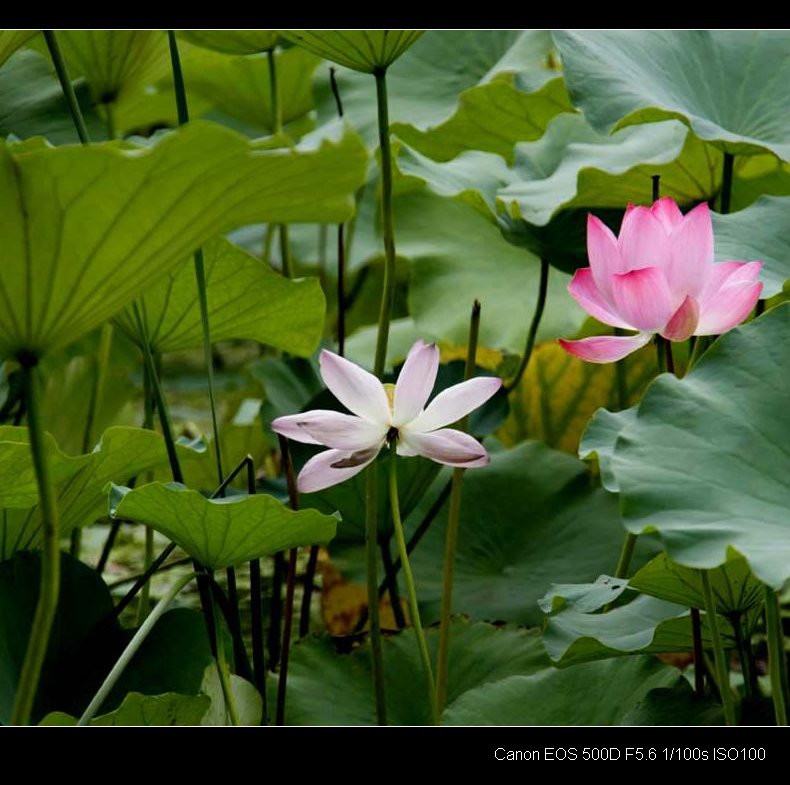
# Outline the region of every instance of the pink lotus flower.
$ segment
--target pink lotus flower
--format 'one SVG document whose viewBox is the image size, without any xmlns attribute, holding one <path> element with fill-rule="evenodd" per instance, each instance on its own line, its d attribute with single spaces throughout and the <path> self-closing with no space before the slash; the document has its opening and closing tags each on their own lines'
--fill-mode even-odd
<svg viewBox="0 0 790 785">
<path fill-rule="evenodd" d="M 671 341 L 684 341 L 692 335 L 716 335 L 730 330 L 746 318 L 760 297 L 762 285 L 757 279 L 763 263 L 729 261 L 714 263 L 713 231 L 708 205 L 703 202 L 684 216 L 672 198 L 664 197 L 655 202 L 651 208 L 628 205 L 618 238 L 596 216 L 588 215 L 587 242 L 590 267 L 577 270 L 568 287 L 571 294 L 586 312 L 605 324 L 638 332 L 632 336 L 602 336 L 573 341 L 559 340 L 564 349 L 586 361 L 600 363 L 617 361 L 647 344 L 656 333 Z"/>
<path fill-rule="evenodd" d="M 501 379 L 494 377 L 473 378 L 442 391 L 425 407 L 435 382 L 439 364 L 439 350 L 435 345 L 417 341 L 411 348 L 396 384 L 383 384 L 373 375 L 351 362 L 327 350 L 322 350 L 319 361 L 322 378 L 335 397 L 351 411 L 352 415 L 326 410 L 316 410 L 278 418 L 271 424 L 274 431 L 291 439 L 308 444 L 320 444 L 331 448 L 316 455 L 305 464 L 298 477 L 298 487 L 301 492 L 314 492 L 339 483 L 356 475 L 372 462 L 386 443 L 396 442 L 398 455 L 409 457 L 421 455 L 448 466 L 469 468 L 484 466 L 489 462 L 488 452 L 476 439 L 460 431 L 444 427 L 457 421 L 487 401 L 501 387 Z"/>
</svg>

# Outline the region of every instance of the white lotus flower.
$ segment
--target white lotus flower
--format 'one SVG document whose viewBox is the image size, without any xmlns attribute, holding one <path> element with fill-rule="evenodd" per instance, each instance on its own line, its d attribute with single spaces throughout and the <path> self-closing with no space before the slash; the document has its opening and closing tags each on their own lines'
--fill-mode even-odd
<svg viewBox="0 0 790 785">
<path fill-rule="evenodd" d="M 298 476 L 299 492 L 310 493 L 332 486 L 353 477 L 371 463 L 386 444 L 395 442 L 398 455 L 408 457 L 420 455 L 449 466 L 468 468 L 484 466 L 490 461 L 487 451 L 477 440 L 462 431 L 444 427 L 459 420 L 483 404 L 496 393 L 502 383 L 498 377 L 478 377 L 453 386 L 441 392 L 425 407 L 435 382 L 439 364 L 439 349 L 434 345 L 418 340 L 411 348 L 396 384 L 382 384 L 375 376 L 339 355 L 323 349 L 319 358 L 321 375 L 328 388 L 353 415 L 327 410 L 315 410 L 278 418 L 271 424 L 274 431 L 293 440 L 309 444 L 319 444 L 331 448 L 309 459 Z"/>
</svg>

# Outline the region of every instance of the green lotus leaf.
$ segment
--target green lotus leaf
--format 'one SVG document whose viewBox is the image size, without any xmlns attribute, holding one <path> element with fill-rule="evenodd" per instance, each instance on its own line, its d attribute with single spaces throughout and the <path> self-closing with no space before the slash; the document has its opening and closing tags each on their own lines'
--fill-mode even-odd
<svg viewBox="0 0 790 785">
<path fill-rule="evenodd" d="M 193 249 L 232 226 L 259 221 L 343 221 L 353 209 L 350 197 L 364 175 L 366 152 L 357 137 L 347 134 L 336 140 L 309 140 L 295 150 L 266 150 L 219 126 L 198 121 L 163 137 L 152 147 L 140 150 L 111 144 L 53 149 L 42 143 L 7 144 L 0 147 L 0 208 L 4 217 L 0 230 L 4 261 L 0 274 L 0 355 L 41 354 L 71 343 L 119 311 L 182 262 Z"/>
<path fill-rule="evenodd" d="M 61 536 L 67 536 L 73 529 L 89 525 L 106 515 L 106 487 L 109 482 L 126 482 L 143 473 L 167 465 L 168 461 L 163 437 L 154 431 L 117 426 L 108 429 L 93 452 L 75 457 L 67 457 L 60 452 L 51 436 L 47 435 L 49 463 L 58 496 Z M 0 455 L 17 456 L 14 474 L 1 476 L 23 477 L 18 494 L 27 493 L 26 497 L 18 496 L 16 506 L 5 502 L 0 525 L 0 559 L 9 558 L 18 551 L 39 548 L 42 522 L 33 480 L 26 479 L 33 471 L 26 428 L 6 427 L 0 429 L 0 436 L 5 430 L 15 442 L 0 442 Z M 186 462 L 205 454 L 205 446 L 199 443 L 193 446 L 177 444 L 180 460 Z M 23 507 L 28 509 L 11 509 L 12 506 Z"/>
<path fill-rule="evenodd" d="M 468 692 L 448 709 L 443 719 L 444 725 L 624 725 L 631 711 L 642 702 L 651 690 L 675 686 L 679 678 L 679 672 L 651 657 L 634 657 L 626 659 L 589 663 L 566 669 L 544 669 L 532 675 L 510 677 Z"/>
<path fill-rule="evenodd" d="M 285 37 L 311 52 L 324 58 L 361 72 L 372 73 L 378 70 L 385 70 L 395 61 L 422 35 L 422 31 L 408 30 L 284 30 L 279 32 Z"/>
<path fill-rule="evenodd" d="M 112 517 L 146 524 L 165 535 L 203 565 L 211 569 L 219 569 L 266 556 L 295 547 L 327 542 L 335 536 L 338 519 L 311 509 L 292 511 L 271 496 L 259 495 L 209 500 L 197 492 L 175 483 L 152 483 L 133 489 L 112 485 L 110 497 L 110 513 Z"/>
<path fill-rule="evenodd" d="M 39 32 L 38 30 L 0 30 L 0 66 L 13 54 Z"/>
<path fill-rule="evenodd" d="M 790 534 L 786 512 L 790 499 L 790 461 L 786 446 L 789 426 L 786 403 L 790 388 L 784 369 L 790 359 L 790 304 L 781 304 L 755 320 L 720 337 L 683 381 L 665 373 L 649 386 L 632 419 L 618 435 L 610 465 L 620 490 L 624 521 L 631 532 L 656 531 L 673 561 L 691 568 L 712 569 L 725 563 L 733 550 L 745 557 L 757 578 L 779 590 L 790 577 Z"/>
<path fill-rule="evenodd" d="M 565 78 L 572 98 L 593 126 L 604 132 L 627 125 L 679 117 L 702 139 L 710 141 L 723 150 L 736 154 L 752 154 L 769 151 L 786 160 L 790 159 L 790 134 L 786 120 L 790 107 L 786 84 L 790 74 L 790 35 L 787 31 L 721 30 L 653 30 L 648 31 L 618 30 L 614 31 L 563 31 L 553 35 L 562 58 Z"/>
<path fill-rule="evenodd" d="M 329 636 L 300 640 L 293 648 L 289 666 L 286 725 L 374 725 L 375 709 L 371 681 L 371 661 L 368 643 L 346 654 L 339 654 Z M 481 686 L 486 689 L 514 674 L 531 674 L 545 668 L 548 662 L 535 632 L 508 627 L 498 628 L 489 624 L 454 621 L 451 628 L 449 657 L 448 704 L 452 705 L 467 692 Z M 383 640 L 386 696 L 389 723 L 400 725 L 430 724 L 431 717 L 424 677 L 413 630 L 409 629 L 396 636 L 388 636 Z M 434 657 L 438 641 L 438 629 L 426 629 L 428 646 Z"/>
<path fill-rule="evenodd" d="M 288 279 L 276 272 L 267 264 L 223 238 L 216 238 L 203 247 L 209 321 L 213 342 L 235 339 L 255 340 L 300 356 L 309 356 L 316 348 L 323 334 L 325 314 L 325 299 L 318 278 Z M 201 316 L 193 262 L 189 259 L 157 285 L 147 290 L 138 302 L 143 331 L 132 306 L 115 318 L 115 323 L 141 347 L 146 339 L 155 351 L 167 352 L 199 347 L 203 340 Z"/>
<path fill-rule="evenodd" d="M 277 42 L 279 35 L 277 31 L 267 30 L 183 30 L 179 32 L 179 36 L 190 43 L 204 48 L 228 54 L 245 55 L 263 52 L 273 49 Z"/>
</svg>

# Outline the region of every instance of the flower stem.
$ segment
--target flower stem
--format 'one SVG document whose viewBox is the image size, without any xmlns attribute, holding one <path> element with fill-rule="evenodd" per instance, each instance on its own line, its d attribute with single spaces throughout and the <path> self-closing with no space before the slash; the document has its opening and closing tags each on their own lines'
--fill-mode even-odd
<svg viewBox="0 0 790 785">
<path fill-rule="evenodd" d="M 719 210 L 721 214 L 726 214 L 730 213 L 733 176 L 734 160 L 734 154 L 726 152 L 723 157 L 722 182 L 720 197 L 720 203 Z"/>
<path fill-rule="evenodd" d="M 439 639 L 437 659 L 436 692 L 437 714 L 440 715 L 446 704 L 448 688 L 448 672 L 454 572 L 459 528 L 464 469 L 454 468 L 452 477 L 446 533 Z M 479 301 L 475 300 L 471 314 L 464 380 L 470 379 L 474 374 L 479 333 L 481 307 Z M 468 429 L 468 417 L 464 417 L 458 427 L 465 433 Z"/>
<path fill-rule="evenodd" d="M 732 690 L 730 686 L 727 660 L 720 629 L 716 606 L 709 578 L 708 571 L 700 570 L 706 614 L 712 645 L 716 675 L 716 680 L 718 684 L 726 722 L 729 727 L 737 724 L 735 708 Z"/>
<path fill-rule="evenodd" d="M 216 638 L 215 642 L 216 658 L 216 667 L 222 690 L 226 710 L 233 726 L 239 726 L 240 724 L 238 712 L 233 691 L 225 652 L 225 648 L 220 629 L 220 625 L 216 623 L 215 630 Z M 213 599 L 214 609 L 213 614 L 216 619 L 220 616 L 216 611 L 216 604 Z"/>
<path fill-rule="evenodd" d="M 525 347 L 520 364 L 513 378 L 504 388 L 507 394 L 517 387 L 527 367 L 533 351 L 540 323 L 545 307 L 549 277 L 550 265 L 546 259 L 542 257 L 541 262 L 540 277 L 538 295 L 527 336 Z"/>
<path fill-rule="evenodd" d="M 365 522 L 367 591 L 373 679 L 377 722 L 380 725 L 387 725 L 386 702 L 384 684 L 384 672 L 380 616 L 377 589 L 378 580 L 377 575 L 378 509 L 377 503 L 378 483 L 377 468 L 375 463 L 366 470 L 366 517 Z"/>
<path fill-rule="evenodd" d="M 267 51 L 267 60 L 269 68 L 269 79 L 271 114 L 271 125 L 272 133 L 276 134 L 282 131 L 283 124 L 278 77 L 277 66 L 274 47 Z"/>
<path fill-rule="evenodd" d="M 614 575 L 615 578 L 622 579 L 627 577 L 632 557 L 638 537 L 638 535 L 628 531 L 625 537 L 618 561 Z"/>
<path fill-rule="evenodd" d="M 105 679 L 100 688 L 80 718 L 77 724 L 81 726 L 87 725 L 101 707 L 118 680 L 157 622 L 178 594 L 197 574 L 190 573 L 178 580 L 157 604 L 135 634 Z"/>
<path fill-rule="evenodd" d="M 776 722 L 777 726 L 788 726 L 787 700 L 788 692 L 787 655 L 785 650 L 779 599 L 776 592 L 766 585 L 765 590 L 765 599 L 766 605 L 765 612 L 769 659 L 769 670 Z"/>
<path fill-rule="evenodd" d="M 704 654 L 704 650 L 702 637 L 701 616 L 699 608 L 690 608 L 690 616 L 692 628 L 693 662 L 694 660 L 694 688 L 695 694 L 699 697 L 703 697 L 705 693 L 705 675 L 707 671 Z"/>
<path fill-rule="evenodd" d="M 213 361 L 207 297 L 207 289 L 203 251 L 199 247 L 194 254 L 194 266 L 201 318 L 204 358 L 208 389 L 218 483 L 223 483 L 223 474 L 221 446 L 216 406 Z M 175 32 L 168 29 L 168 37 L 179 125 L 183 125 L 189 122 L 189 114 L 185 83 Z"/>
<path fill-rule="evenodd" d="M 384 280 L 380 308 L 374 370 L 375 375 L 381 379 L 386 362 L 392 306 L 394 295 L 396 257 L 392 197 L 392 164 L 387 93 L 386 71 L 381 69 L 374 72 L 377 92 L 378 127 L 381 164 L 381 183 L 382 231 L 385 255 Z"/>
<path fill-rule="evenodd" d="M 43 34 L 63 93 L 73 122 L 75 126 L 81 144 L 89 144 L 90 139 L 68 71 L 54 30 L 42 30 Z"/>
<path fill-rule="evenodd" d="M 408 556 L 403 526 L 400 513 L 397 478 L 397 459 L 395 442 L 390 447 L 389 466 L 389 492 L 395 536 L 400 555 L 404 577 L 407 589 L 411 621 L 415 633 L 428 687 L 428 693 L 433 725 L 439 725 L 439 712 L 431 659 L 421 622 L 415 584 Z"/>
<path fill-rule="evenodd" d="M 345 282 L 345 270 L 346 266 L 345 257 L 344 224 L 340 223 L 337 227 L 337 306 L 338 310 L 337 323 L 337 331 L 338 353 L 341 357 L 345 355 L 346 313 Z"/>
<path fill-rule="evenodd" d="M 26 355 L 19 358 L 22 368 L 23 395 L 26 410 L 31 453 L 38 488 L 39 504 L 42 515 L 42 544 L 39 592 L 34 618 L 17 688 L 11 720 L 11 725 L 27 725 L 30 721 L 59 598 L 60 580 L 59 516 L 56 493 L 53 484 L 45 445 L 36 389 L 37 379 L 36 367 L 38 360 L 34 356 Z"/>
<path fill-rule="evenodd" d="M 305 570 L 303 585 L 303 595 L 300 613 L 299 630 L 299 637 L 303 637 L 308 634 L 310 626 L 311 606 L 312 595 L 315 582 L 315 577 L 320 547 L 319 545 L 314 545 L 310 547 L 308 561 Z"/>
<path fill-rule="evenodd" d="M 402 607 L 399 592 L 398 582 L 394 570 L 394 565 L 390 550 L 390 543 L 389 538 L 382 538 L 380 544 L 380 548 L 384 573 L 384 584 L 390 596 L 390 603 L 396 627 L 401 630 L 407 626 Z M 379 601 L 382 597 L 378 597 Z"/>
<path fill-rule="evenodd" d="M 281 654 L 281 662 L 278 685 L 275 725 L 284 725 L 290 646 L 292 633 L 298 548 L 291 548 L 289 553 L 285 608 L 283 630 L 283 640 Z M 286 475 L 290 507 L 294 511 L 299 509 L 296 482 L 287 437 L 279 436 L 283 467 Z"/>
</svg>

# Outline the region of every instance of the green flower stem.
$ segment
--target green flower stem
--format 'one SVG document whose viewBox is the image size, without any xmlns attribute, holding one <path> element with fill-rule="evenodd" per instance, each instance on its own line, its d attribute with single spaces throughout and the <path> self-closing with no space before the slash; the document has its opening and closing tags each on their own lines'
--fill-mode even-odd
<svg viewBox="0 0 790 785">
<path fill-rule="evenodd" d="M 722 181 L 719 210 L 723 214 L 730 213 L 734 163 L 734 155 L 731 153 L 724 153 L 722 175 Z"/>
<path fill-rule="evenodd" d="M 51 30 L 44 30 L 43 33 L 58 79 L 79 138 L 82 144 L 89 144 L 90 138 L 73 87 L 55 32 Z"/>
<path fill-rule="evenodd" d="M 550 266 L 548 260 L 542 257 L 538 295 L 532 319 L 529 327 L 524 351 L 518 368 L 514 376 L 505 386 L 505 391 L 508 393 L 518 386 L 530 360 L 534 347 L 538 330 L 545 307 L 546 301 Z"/>
<path fill-rule="evenodd" d="M 308 561 L 305 570 L 303 582 L 303 591 L 302 602 L 300 611 L 299 632 L 299 638 L 303 637 L 308 634 L 310 625 L 312 598 L 320 546 L 314 545 L 310 547 Z"/>
<path fill-rule="evenodd" d="M 378 584 L 377 570 L 378 516 L 378 484 L 377 467 L 375 462 L 366 470 L 365 483 L 365 494 L 366 514 L 365 521 L 367 590 L 372 666 L 377 723 L 381 725 L 387 725 L 386 700 L 384 685 L 384 672 L 382 642 L 380 620 L 380 611 L 377 592 Z"/>
<path fill-rule="evenodd" d="M 208 388 L 218 482 L 222 484 L 224 476 L 222 462 L 221 446 L 216 406 L 212 348 L 207 298 L 207 289 L 204 260 L 202 249 L 197 249 L 194 254 L 194 265 L 202 325 L 204 357 Z M 185 84 L 175 32 L 168 29 L 168 36 L 179 126 L 189 122 L 189 115 Z"/>
<path fill-rule="evenodd" d="M 345 280 L 346 268 L 344 233 L 344 224 L 338 224 L 337 229 L 337 304 L 338 311 L 337 322 L 337 332 L 338 354 L 345 357 L 346 313 Z"/>
<path fill-rule="evenodd" d="M 390 446 L 389 467 L 389 492 L 395 536 L 400 555 L 404 577 L 407 589 L 411 621 L 417 640 L 419 651 L 425 674 L 433 724 L 439 725 L 439 715 L 436 690 L 430 656 L 421 622 L 415 584 L 407 552 L 405 536 L 400 513 L 397 477 L 397 461 L 396 446 L 394 442 Z"/>
<path fill-rule="evenodd" d="M 692 636 L 694 667 L 694 686 L 695 694 L 699 697 L 703 697 L 705 693 L 705 675 L 708 670 L 706 666 L 702 636 L 701 614 L 699 608 L 690 608 L 690 616 L 692 628 Z"/>
<path fill-rule="evenodd" d="M 745 694 L 748 699 L 753 699 L 759 694 L 756 688 L 756 675 L 754 667 L 755 666 L 751 644 L 749 636 L 744 635 L 743 614 L 740 612 L 733 612 L 727 615 L 734 631 L 741 669 L 743 676 Z"/>
<path fill-rule="evenodd" d="M 271 108 L 271 120 L 272 132 L 276 134 L 281 132 L 283 127 L 282 113 L 278 80 L 278 73 L 275 53 L 275 49 L 272 48 L 267 51 L 267 58 L 269 69 L 269 81 Z"/>
<path fill-rule="evenodd" d="M 394 570 L 394 565 L 390 549 L 390 542 L 389 538 L 381 538 L 380 549 L 384 574 L 384 584 L 390 596 L 390 602 L 395 624 L 398 629 L 404 629 L 407 625 L 401 602 L 398 584 Z"/>
<path fill-rule="evenodd" d="M 386 70 L 376 70 L 375 75 L 377 93 L 378 127 L 380 150 L 382 225 L 382 231 L 385 255 L 384 280 L 380 307 L 374 370 L 375 375 L 382 378 L 386 362 L 392 306 L 394 296 L 396 257 L 392 198 L 392 165 L 386 75 Z"/>
<path fill-rule="evenodd" d="M 216 640 L 215 638 L 216 661 L 216 667 L 222 690 L 226 711 L 229 716 L 233 726 L 239 726 L 240 722 L 233 691 L 225 652 L 225 648 L 220 631 L 220 626 L 218 623 L 215 628 Z M 213 615 L 216 618 L 220 617 L 217 611 L 215 602 Z"/>
<path fill-rule="evenodd" d="M 769 659 L 769 670 L 776 721 L 777 726 L 788 726 L 787 700 L 788 696 L 787 656 L 785 649 L 779 600 L 776 593 L 770 587 L 765 586 L 765 599 L 766 605 L 765 612 Z"/>
<path fill-rule="evenodd" d="M 143 373 L 144 405 L 144 416 L 143 429 L 154 430 L 155 402 L 153 397 L 152 382 L 146 366 L 144 364 Z M 137 622 L 138 627 L 143 623 L 148 613 L 150 604 L 150 583 L 146 583 L 142 590 L 138 607 Z M 154 557 L 154 530 L 146 525 L 145 530 L 144 571 L 150 568 Z M 149 482 L 153 480 L 153 473 L 149 472 L 147 478 Z"/>
<path fill-rule="evenodd" d="M 58 604 L 60 580 L 59 516 L 56 493 L 52 481 L 44 440 L 44 430 L 41 422 L 36 389 L 37 379 L 37 358 L 26 355 L 19 358 L 22 368 L 22 381 L 32 459 L 37 481 L 40 508 L 42 513 L 42 543 L 39 594 L 29 640 L 18 683 L 11 719 L 11 725 L 27 725 L 31 717 L 41 673 Z"/>
<path fill-rule="evenodd" d="M 135 634 L 118 659 L 87 708 L 80 718 L 77 724 L 81 726 L 86 726 L 99 710 L 117 682 L 157 622 L 178 594 L 197 574 L 190 573 L 177 581 L 157 604 Z"/>
<path fill-rule="evenodd" d="M 726 724 L 732 726 L 737 724 L 734 700 L 732 690 L 730 686 L 728 665 L 720 629 L 716 606 L 710 583 L 708 572 L 704 570 L 700 570 L 707 620 L 711 638 L 717 684 L 718 684 L 724 712 Z"/>
<path fill-rule="evenodd" d="M 436 710 L 439 716 L 446 706 L 448 686 L 448 672 L 454 573 L 459 527 L 464 469 L 454 468 L 452 477 L 446 534 L 439 640 L 437 659 L 436 692 Z M 480 323 L 480 302 L 475 300 L 471 315 L 464 380 L 470 379 L 474 375 Z M 468 429 L 468 417 L 464 417 L 457 428 L 465 433 Z"/>
<path fill-rule="evenodd" d="M 628 530 L 625 537 L 614 575 L 615 578 L 622 579 L 627 577 L 638 536 Z"/>
<path fill-rule="evenodd" d="M 712 343 L 709 336 L 697 336 L 692 352 L 687 365 L 687 374 L 690 372 Z"/>
<path fill-rule="evenodd" d="M 279 229 L 280 255 L 281 263 L 281 271 L 284 276 L 289 279 L 293 277 L 293 269 L 290 250 L 288 224 L 280 224 Z"/>
<path fill-rule="evenodd" d="M 281 664 L 279 674 L 275 725 L 284 725 L 290 646 L 292 634 L 298 549 L 292 547 L 289 553 L 283 633 L 283 638 L 281 654 Z M 290 508 L 295 511 L 299 509 L 297 486 L 287 438 L 279 435 L 279 440 L 283 466 L 286 477 Z"/>
</svg>

